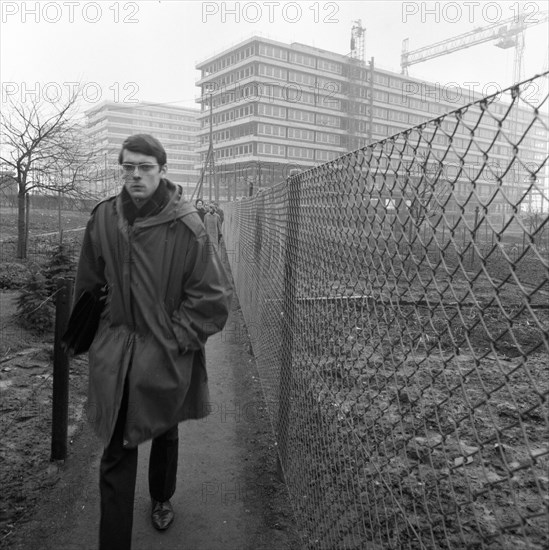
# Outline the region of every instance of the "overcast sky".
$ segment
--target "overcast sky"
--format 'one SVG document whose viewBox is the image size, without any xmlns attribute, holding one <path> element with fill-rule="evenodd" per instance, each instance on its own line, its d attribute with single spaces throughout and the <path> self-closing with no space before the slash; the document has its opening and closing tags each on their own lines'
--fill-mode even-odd
<svg viewBox="0 0 549 550">
<path fill-rule="evenodd" d="M 548 1 L 524 2 L 511 1 L 421 2 L 379 1 L 315 2 L 214 2 L 164 1 L 114 2 L 37 1 L 13 2 L 3 0 L 0 4 L 2 12 L 0 35 L 0 77 L 4 99 L 9 95 L 29 98 L 33 90 L 39 97 L 53 99 L 59 90 L 67 91 L 73 82 L 81 82 L 85 86 L 87 107 L 101 100 L 167 102 L 185 106 L 196 106 L 198 72 L 195 64 L 254 34 L 287 43 L 295 41 L 343 54 L 349 53 L 352 21 L 360 18 L 366 30 L 365 49 L 367 59 L 373 56 L 377 66 L 399 72 L 402 40 L 408 37 L 410 50 L 525 13 L 529 22 L 537 21 L 540 12 L 548 9 Z M 410 67 L 410 75 L 442 84 L 456 83 L 464 87 L 494 92 L 497 85 L 502 88 L 512 84 L 514 49 L 503 50 L 490 42 Z M 526 32 L 526 47 L 523 63 L 523 76 L 527 77 L 547 69 L 548 24 L 531 26 Z"/>
</svg>

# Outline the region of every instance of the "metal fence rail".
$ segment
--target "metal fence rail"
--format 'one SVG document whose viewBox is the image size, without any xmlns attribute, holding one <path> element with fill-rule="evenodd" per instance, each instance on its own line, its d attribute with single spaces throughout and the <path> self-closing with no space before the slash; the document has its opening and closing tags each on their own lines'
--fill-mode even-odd
<svg viewBox="0 0 549 550">
<path fill-rule="evenodd" d="M 549 244 L 547 134 L 547 95 L 533 103 L 525 92 L 532 81 L 527 82 L 300 174 L 251 198 L 224 206 L 226 246 L 241 306 L 246 320 L 276 435 L 282 465 L 307 547 L 323 549 L 485 549 L 548 548 L 549 513 Z"/>
</svg>

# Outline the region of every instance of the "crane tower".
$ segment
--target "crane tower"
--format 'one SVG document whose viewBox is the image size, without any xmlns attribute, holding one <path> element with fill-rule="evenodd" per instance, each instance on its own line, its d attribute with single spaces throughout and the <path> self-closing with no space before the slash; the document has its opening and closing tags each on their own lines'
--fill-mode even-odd
<svg viewBox="0 0 549 550">
<path fill-rule="evenodd" d="M 350 57 L 359 61 L 364 62 L 364 44 L 365 30 L 360 19 L 353 21 L 353 26 L 351 30 L 350 53 Z"/>
</svg>

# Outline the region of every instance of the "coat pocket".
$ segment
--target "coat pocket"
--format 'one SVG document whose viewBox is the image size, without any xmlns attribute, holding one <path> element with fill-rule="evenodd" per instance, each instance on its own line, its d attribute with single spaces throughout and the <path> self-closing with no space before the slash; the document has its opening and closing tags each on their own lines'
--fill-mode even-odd
<svg viewBox="0 0 549 550">
<path fill-rule="evenodd" d="M 175 345 L 179 349 L 178 341 L 172 320 L 168 314 L 163 304 L 159 304 L 156 309 L 156 322 L 158 329 L 157 339 L 161 344 L 171 348 Z"/>
</svg>

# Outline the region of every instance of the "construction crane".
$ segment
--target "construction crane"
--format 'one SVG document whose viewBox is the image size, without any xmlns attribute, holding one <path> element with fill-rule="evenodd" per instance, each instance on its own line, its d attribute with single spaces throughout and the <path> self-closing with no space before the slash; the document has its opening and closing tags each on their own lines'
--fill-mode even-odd
<svg viewBox="0 0 549 550">
<path fill-rule="evenodd" d="M 354 150 L 360 147 L 361 140 L 357 133 L 359 133 L 360 123 L 356 116 L 358 112 L 357 83 L 361 77 L 361 73 L 360 66 L 364 65 L 364 55 L 365 50 L 364 46 L 366 29 L 362 25 L 362 21 L 359 19 L 352 22 L 350 45 L 350 53 L 348 54 L 349 64 L 347 75 L 348 75 L 348 101 L 345 102 L 348 117 L 347 126 L 347 149 Z"/>
<path fill-rule="evenodd" d="M 401 58 L 401 73 L 407 75 L 409 66 L 476 45 L 498 39 L 496 46 L 504 49 L 515 47 L 514 75 L 513 73 L 514 82 L 520 82 L 522 74 L 522 60 L 524 49 L 524 29 L 549 21 L 549 12 L 545 11 L 534 14 L 523 14 L 518 17 L 512 17 L 487 26 L 478 28 L 463 34 L 408 52 L 408 38 L 403 40 Z M 533 16 L 537 19 L 530 20 Z"/>
<path fill-rule="evenodd" d="M 360 19 L 353 21 L 353 26 L 351 30 L 350 52 L 349 56 L 353 59 L 356 59 L 364 63 L 364 43 L 365 31 L 366 29 L 362 27 L 362 23 Z"/>
</svg>

